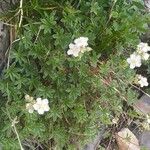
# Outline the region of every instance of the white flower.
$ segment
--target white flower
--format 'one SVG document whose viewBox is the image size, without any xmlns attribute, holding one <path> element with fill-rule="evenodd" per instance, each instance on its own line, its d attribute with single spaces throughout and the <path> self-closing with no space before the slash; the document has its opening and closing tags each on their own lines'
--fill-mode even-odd
<svg viewBox="0 0 150 150">
<path fill-rule="evenodd" d="M 29 100 L 30 98 L 30 96 L 26 94 L 25 96 L 25 100 Z"/>
<path fill-rule="evenodd" d="M 34 111 L 33 104 L 31 103 L 27 103 L 26 105 L 26 109 L 27 109 L 29 113 L 33 113 Z"/>
<path fill-rule="evenodd" d="M 84 48 L 81 48 L 80 52 L 81 50 L 81 53 L 88 52 L 92 50 L 92 48 L 88 47 Z"/>
<path fill-rule="evenodd" d="M 49 103 L 47 99 L 44 99 L 38 98 L 37 97 L 36 102 L 33 106 L 34 109 L 40 114 L 44 114 L 45 111 L 49 111 L 50 108 L 49 107 L 48 103 Z"/>
<path fill-rule="evenodd" d="M 143 53 L 141 56 L 143 60 L 148 60 L 149 56 L 149 54 L 147 53 Z"/>
<path fill-rule="evenodd" d="M 136 52 L 140 55 L 143 60 L 148 60 L 149 56 L 148 51 L 150 51 L 150 48 L 147 43 L 143 43 L 141 42 L 137 47 L 137 51 Z"/>
<path fill-rule="evenodd" d="M 130 65 L 130 68 L 133 69 L 136 67 L 140 67 L 141 65 L 141 57 L 135 53 L 134 53 L 129 56 L 131 57 L 127 59 L 127 61 Z"/>
<path fill-rule="evenodd" d="M 80 37 L 76 39 L 75 38 L 74 42 L 76 46 L 84 48 L 87 46 L 88 46 L 88 38 L 86 37 Z"/>
<path fill-rule="evenodd" d="M 88 38 L 86 37 L 80 37 L 76 39 L 75 38 L 74 43 L 70 43 L 69 46 L 69 50 L 67 52 L 68 55 L 73 55 L 75 57 L 82 56 L 83 53 L 87 51 L 91 51 L 92 49 L 90 47 L 86 47 L 88 46 Z"/>
<path fill-rule="evenodd" d="M 141 87 L 148 86 L 148 83 L 147 78 L 140 75 L 138 75 L 138 85 L 139 83 Z"/>
<path fill-rule="evenodd" d="M 34 111 L 33 105 L 35 101 L 33 97 L 32 97 L 27 94 L 25 96 L 25 100 L 27 101 L 26 108 L 27 109 L 29 113 L 33 113 Z"/>
<path fill-rule="evenodd" d="M 73 55 L 74 57 L 78 57 L 80 52 L 80 47 L 76 46 L 76 45 L 71 43 L 70 45 L 69 43 L 69 50 L 67 52 L 68 55 Z"/>
<path fill-rule="evenodd" d="M 25 96 L 25 100 L 29 102 L 31 102 L 35 99 L 27 94 Z"/>
<path fill-rule="evenodd" d="M 137 52 L 140 54 L 141 53 L 150 51 L 150 45 L 149 47 L 147 43 L 145 43 L 142 42 L 138 44 L 137 47 Z"/>
</svg>

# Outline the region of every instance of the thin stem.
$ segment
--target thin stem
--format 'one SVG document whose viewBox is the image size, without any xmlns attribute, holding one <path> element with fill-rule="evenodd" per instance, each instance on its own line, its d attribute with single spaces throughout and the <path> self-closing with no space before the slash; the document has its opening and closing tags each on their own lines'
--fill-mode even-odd
<svg viewBox="0 0 150 150">
<path fill-rule="evenodd" d="M 15 25 L 1 21 L 1 23 L 7 26 L 14 27 L 16 27 L 16 25 Z"/>
<path fill-rule="evenodd" d="M 108 19 L 105 25 L 105 29 L 104 27 L 102 34 L 100 35 L 101 37 L 104 33 L 104 31 L 106 31 L 108 25 L 112 17 L 112 12 L 114 8 L 117 1 L 118 0 L 113 0 L 113 3 L 111 7 Z"/>
<path fill-rule="evenodd" d="M 22 23 L 23 17 L 23 10 L 22 5 L 23 7 L 23 0 L 20 0 L 20 7 L 19 8 L 20 14 L 19 27 L 20 28 Z"/>
<path fill-rule="evenodd" d="M 101 76 L 101 81 L 105 84 L 106 84 L 119 94 L 120 97 L 127 102 L 129 101 L 121 94 L 121 93 L 117 88 L 113 87 L 110 86 L 109 83 L 106 83 Z M 135 105 L 134 107 L 140 111 L 140 112 L 145 113 L 141 110 Z M 131 106 L 133 106 L 132 104 Z"/>
<path fill-rule="evenodd" d="M 17 129 L 15 125 L 17 122 L 18 124 L 17 117 L 14 118 L 16 119 L 12 119 L 12 118 L 8 109 L 8 104 L 10 101 L 10 95 L 8 87 L 8 82 L 7 84 L 7 91 L 8 99 L 6 105 L 6 111 L 9 119 L 12 124 L 13 130 L 17 137 L 18 142 L 21 150 L 24 150 L 22 145 L 21 142 Z"/>
<path fill-rule="evenodd" d="M 15 125 L 16 124 L 18 123 L 17 118 L 16 116 L 12 123 L 12 126 L 17 137 L 21 150 L 24 150 L 22 145 L 21 142 L 18 132 Z"/>
<path fill-rule="evenodd" d="M 40 34 L 41 30 L 41 28 L 39 28 L 36 38 L 34 42 L 34 45 L 36 43 Z"/>
<path fill-rule="evenodd" d="M 150 96 L 149 94 L 145 92 L 140 88 L 135 85 L 134 85 L 130 82 L 125 83 L 127 82 L 125 82 L 119 77 L 117 75 L 114 71 L 112 71 L 114 75 L 115 74 L 117 78 L 120 82 L 121 82 L 126 85 L 129 84 L 133 87 L 140 91 L 144 94 L 148 96 L 149 98 Z"/>
</svg>

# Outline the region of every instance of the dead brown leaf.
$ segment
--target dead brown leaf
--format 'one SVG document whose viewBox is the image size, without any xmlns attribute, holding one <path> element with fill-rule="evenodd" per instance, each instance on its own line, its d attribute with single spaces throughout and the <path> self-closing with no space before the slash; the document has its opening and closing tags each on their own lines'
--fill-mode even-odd
<svg viewBox="0 0 150 150">
<path fill-rule="evenodd" d="M 116 139 L 119 149 L 120 150 L 140 150 L 139 142 L 138 141 L 134 134 L 127 128 L 125 128 L 120 131 L 121 132 L 116 133 Z"/>
</svg>

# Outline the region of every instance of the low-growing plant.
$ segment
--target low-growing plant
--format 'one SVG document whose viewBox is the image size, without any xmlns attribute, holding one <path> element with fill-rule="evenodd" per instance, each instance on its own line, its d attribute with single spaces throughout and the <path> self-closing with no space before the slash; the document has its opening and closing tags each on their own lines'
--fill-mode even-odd
<svg viewBox="0 0 150 150">
<path fill-rule="evenodd" d="M 123 100 L 131 105 L 138 95 L 133 89 L 131 84 L 135 77 L 135 71 L 129 68 L 126 60 L 139 42 L 139 36 L 146 31 L 149 20 L 143 5 L 140 1 L 134 0 L 131 2 L 127 0 L 102 0 L 98 1 L 92 0 L 82 0 L 77 1 L 69 0 L 46 0 L 42 1 L 34 0 L 23 2 L 23 18 L 22 25 L 18 30 L 17 40 L 13 42 L 8 59 L 7 68 L 3 71 L 0 87 L 3 97 L 0 104 L 1 110 L 0 118 L 1 122 L 0 127 L 0 143 L 6 150 L 13 149 L 17 150 L 22 146 L 32 149 L 36 147 L 40 147 L 44 149 L 54 148 L 59 150 L 64 149 L 80 149 L 90 140 L 95 136 L 102 125 L 111 125 L 113 118 L 120 115 L 123 111 Z M 86 41 L 80 39 L 79 38 L 86 38 Z M 78 49 L 78 54 L 73 52 Z M 77 38 L 79 41 L 74 42 Z"/>
</svg>

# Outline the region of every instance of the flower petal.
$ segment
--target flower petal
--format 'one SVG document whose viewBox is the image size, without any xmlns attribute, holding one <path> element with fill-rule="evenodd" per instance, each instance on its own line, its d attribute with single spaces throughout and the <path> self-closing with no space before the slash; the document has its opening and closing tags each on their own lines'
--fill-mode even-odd
<svg viewBox="0 0 150 150">
<path fill-rule="evenodd" d="M 34 111 L 34 109 L 29 109 L 28 111 L 29 113 L 33 113 Z"/>
<path fill-rule="evenodd" d="M 37 98 L 36 100 L 38 104 L 41 104 L 42 103 L 42 99 L 41 98 Z"/>
<path fill-rule="evenodd" d="M 43 109 L 39 109 L 36 111 L 40 114 L 44 114 L 44 110 Z"/>
<path fill-rule="evenodd" d="M 44 111 L 49 111 L 50 109 L 50 107 L 48 105 L 44 107 Z"/>
<path fill-rule="evenodd" d="M 72 55 L 73 54 L 73 50 L 69 49 L 67 52 L 68 55 Z"/>
<path fill-rule="evenodd" d="M 43 98 L 42 103 L 47 104 L 49 103 L 48 99 L 44 99 Z"/>
<path fill-rule="evenodd" d="M 36 102 L 33 106 L 34 109 L 37 110 L 40 108 L 40 104 L 39 106 Z"/>
</svg>

